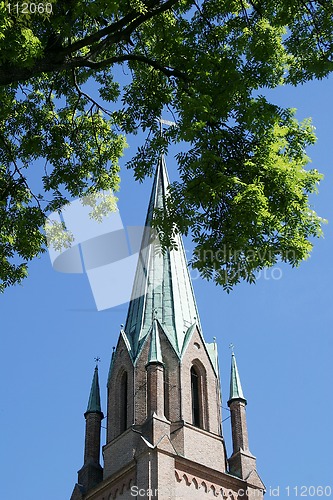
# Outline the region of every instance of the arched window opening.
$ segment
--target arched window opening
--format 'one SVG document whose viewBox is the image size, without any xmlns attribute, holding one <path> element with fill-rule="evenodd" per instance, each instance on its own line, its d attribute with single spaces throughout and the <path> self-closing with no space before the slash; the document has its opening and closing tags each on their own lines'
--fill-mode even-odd
<svg viewBox="0 0 333 500">
<path fill-rule="evenodd" d="M 201 427 L 202 418 L 201 414 L 200 393 L 200 376 L 196 370 L 192 365 L 191 372 L 191 384 L 192 406 L 192 424 L 198 427 Z"/>
<path fill-rule="evenodd" d="M 128 409 L 128 379 L 127 372 L 124 372 L 121 378 L 120 389 L 120 433 L 124 432 L 127 428 L 128 412 L 127 407 Z"/>
</svg>

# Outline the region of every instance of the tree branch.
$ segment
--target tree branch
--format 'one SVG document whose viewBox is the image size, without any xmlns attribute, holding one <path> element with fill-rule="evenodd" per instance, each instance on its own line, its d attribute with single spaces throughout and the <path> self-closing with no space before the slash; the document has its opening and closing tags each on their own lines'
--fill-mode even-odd
<svg viewBox="0 0 333 500">
<path fill-rule="evenodd" d="M 111 116 L 111 113 L 103 107 L 88 94 L 83 91 L 82 90 L 79 86 L 77 82 L 75 71 L 75 67 L 73 68 L 72 69 L 74 86 L 78 93 L 78 99 L 82 98 L 81 97 L 81 96 L 85 97 L 91 102 L 93 106 L 95 106 L 109 116 Z"/>
<path fill-rule="evenodd" d="M 142 62 L 165 74 L 168 77 L 175 77 L 187 81 L 187 75 L 179 70 L 174 68 L 166 67 L 154 60 L 146 56 L 138 54 L 124 54 L 120 56 L 115 56 L 99 62 L 96 62 L 88 60 L 82 60 L 75 65 L 78 67 L 84 66 L 93 69 L 101 69 L 108 65 L 113 64 L 120 63 L 128 61 L 135 61 Z"/>
<path fill-rule="evenodd" d="M 107 27 L 68 46 L 60 49 L 56 52 L 46 51 L 45 55 L 42 59 L 38 59 L 32 68 L 25 68 L 21 66 L 11 66 L 6 63 L 0 66 L 0 86 L 30 79 L 44 73 L 51 73 L 57 71 L 61 71 L 78 67 L 87 67 L 97 69 L 102 68 L 110 64 L 130 60 L 121 56 L 112 58 L 107 58 L 103 61 L 95 62 L 89 60 L 90 55 L 101 55 L 104 49 L 110 45 L 129 40 L 131 34 L 144 22 L 166 11 L 179 2 L 179 0 L 168 0 L 161 5 L 159 0 L 153 0 L 146 6 L 150 9 L 144 14 L 138 15 L 135 11 Z M 152 66 L 161 71 L 168 76 L 174 76 L 181 77 L 181 73 L 176 70 L 170 70 L 152 60 Z M 83 57 L 69 57 L 84 47 L 90 46 L 95 42 L 99 42 L 96 46 L 92 48 L 91 53 Z M 142 62 L 148 62 L 137 56 L 131 56 Z"/>
<path fill-rule="evenodd" d="M 92 45 L 93 43 L 101 41 L 102 38 L 107 37 L 102 43 L 108 42 L 109 43 L 116 43 L 123 40 L 127 40 L 132 32 L 144 22 L 169 9 L 176 4 L 180 0 L 168 0 L 160 6 L 159 0 L 153 0 L 147 5 L 148 11 L 144 14 L 138 15 L 135 11 L 129 14 L 118 21 L 81 40 L 75 42 L 62 50 L 61 52 L 64 56 L 69 55 L 85 47 Z M 160 7 L 154 8 L 157 4 Z"/>
<path fill-rule="evenodd" d="M 33 193 L 25 177 L 22 173 L 19 167 L 11 150 L 11 148 L 6 141 L 5 137 L 1 134 L 0 133 L 0 138 L 9 157 L 14 167 L 14 173 L 16 173 L 19 177 L 21 181 L 29 192 L 36 202 L 38 207 L 41 211 L 43 211 L 41 207 L 40 201 L 37 196 Z M 15 181 L 12 174 L 12 180 Z"/>
</svg>

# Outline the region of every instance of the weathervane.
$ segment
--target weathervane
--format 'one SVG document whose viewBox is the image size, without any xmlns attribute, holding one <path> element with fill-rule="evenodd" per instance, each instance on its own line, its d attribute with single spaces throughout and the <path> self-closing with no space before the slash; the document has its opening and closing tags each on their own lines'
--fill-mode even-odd
<svg viewBox="0 0 333 500">
<path fill-rule="evenodd" d="M 163 125 L 172 126 L 176 126 L 176 123 L 172 121 L 167 120 L 160 118 L 156 120 L 159 122 L 160 126 L 160 134 L 163 135 Z"/>
<path fill-rule="evenodd" d="M 98 362 L 99 364 L 101 360 L 102 359 L 98 356 L 94 358 L 95 362 L 96 362 L 96 366 L 98 366 Z"/>
<path fill-rule="evenodd" d="M 231 350 L 232 354 L 234 354 L 234 345 L 235 344 L 231 343 L 230 342 L 229 347 Z"/>
</svg>

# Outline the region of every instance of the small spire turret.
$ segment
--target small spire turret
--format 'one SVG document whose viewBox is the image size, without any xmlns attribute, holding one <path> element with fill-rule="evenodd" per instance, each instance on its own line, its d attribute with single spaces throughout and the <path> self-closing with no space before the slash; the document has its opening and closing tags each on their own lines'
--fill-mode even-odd
<svg viewBox="0 0 333 500">
<path fill-rule="evenodd" d="M 148 359 L 148 364 L 151 363 L 158 363 L 163 364 L 162 354 L 160 342 L 160 337 L 159 337 L 157 320 L 155 319 L 154 318 L 153 322 L 151 334 L 151 340 Z"/>
<path fill-rule="evenodd" d="M 247 402 L 244 396 L 242 388 L 239 374 L 237 366 L 235 354 L 234 353 L 232 349 L 231 367 L 230 388 L 230 395 L 229 399 L 228 404 L 230 407 L 229 403 L 234 400 L 241 400 L 246 404 L 248 403 Z"/>
<path fill-rule="evenodd" d="M 231 361 L 230 395 L 228 402 L 231 415 L 232 441 L 233 445 L 233 453 L 229 460 L 230 472 L 242 479 L 247 479 L 252 471 L 256 471 L 256 459 L 251 453 L 249 449 L 248 434 L 246 416 L 246 406 L 247 402 L 244 396 L 242 388 L 235 355 L 233 351 L 233 346 L 231 345 L 232 352 Z"/>
<path fill-rule="evenodd" d="M 103 413 L 101 410 L 100 393 L 98 373 L 98 366 L 99 358 L 95 358 L 96 364 L 93 377 L 89 398 L 86 412 L 84 414 L 86 421 L 84 460 L 84 464 L 78 473 L 78 482 L 85 493 L 102 481 L 103 477 L 103 470 L 100 464 L 100 449 L 101 427 L 101 422 L 104 417 Z"/>
<path fill-rule="evenodd" d="M 146 367 L 147 373 L 147 383 L 148 405 L 148 417 L 155 413 L 155 415 L 164 416 L 164 366 L 162 356 L 162 352 L 160 343 L 159 328 L 157 319 L 155 317 L 151 329 L 150 345 Z"/>
<path fill-rule="evenodd" d="M 99 358 L 96 358 L 96 364 L 93 377 L 90 394 L 88 402 L 87 409 L 85 413 L 92 413 L 101 412 L 100 393 L 98 374 L 98 364 Z"/>
</svg>

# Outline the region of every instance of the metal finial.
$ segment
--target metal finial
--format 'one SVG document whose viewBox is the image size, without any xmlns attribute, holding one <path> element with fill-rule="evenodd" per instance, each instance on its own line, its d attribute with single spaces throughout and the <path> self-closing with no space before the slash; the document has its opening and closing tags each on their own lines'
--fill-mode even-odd
<svg viewBox="0 0 333 500">
<path fill-rule="evenodd" d="M 234 354 L 234 345 L 235 344 L 231 343 L 230 342 L 229 347 L 231 350 L 232 354 Z"/>
<path fill-rule="evenodd" d="M 167 120 L 160 118 L 158 119 L 156 119 L 160 125 L 160 134 L 163 135 L 163 125 L 171 126 L 175 126 L 176 124 L 175 122 Z"/>
<path fill-rule="evenodd" d="M 95 362 L 96 362 L 96 366 L 98 366 L 98 362 L 99 364 L 101 360 L 102 359 L 98 356 L 94 358 Z"/>
</svg>

